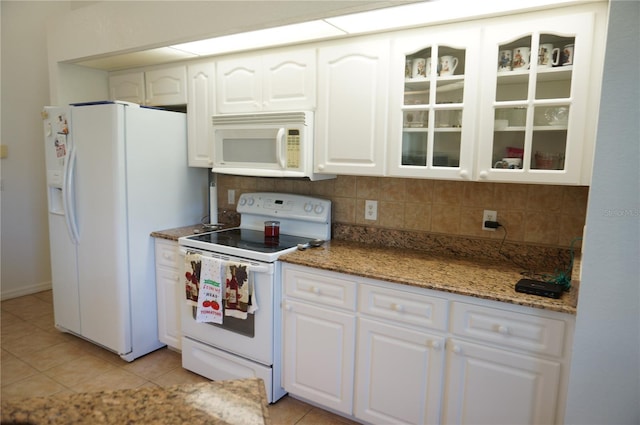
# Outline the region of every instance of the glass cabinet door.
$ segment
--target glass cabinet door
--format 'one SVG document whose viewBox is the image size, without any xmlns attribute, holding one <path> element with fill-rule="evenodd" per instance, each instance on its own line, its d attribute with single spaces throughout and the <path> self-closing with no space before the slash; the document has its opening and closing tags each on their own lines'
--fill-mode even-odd
<svg viewBox="0 0 640 425">
<path fill-rule="evenodd" d="M 584 116 L 586 98 L 578 87 L 584 81 L 589 61 L 584 42 L 585 24 L 569 19 L 561 22 L 545 21 L 537 25 L 525 25 L 533 30 L 522 34 L 523 27 L 519 27 L 517 35 L 509 37 L 511 31 L 503 29 L 501 35 L 495 30 L 490 51 L 484 52 L 493 71 L 485 75 L 493 75 L 491 85 L 494 89 L 488 102 L 483 104 L 483 126 L 492 130 L 483 134 L 490 143 L 482 146 L 479 177 L 500 180 L 513 180 L 568 183 L 577 178 L 581 161 L 578 116 Z"/>
<path fill-rule="evenodd" d="M 477 53 L 458 35 L 450 39 L 441 35 L 432 38 L 433 44 L 427 44 L 430 38 L 426 34 L 418 38 L 397 40 L 393 66 L 398 70 L 404 70 L 404 75 L 400 79 L 402 89 L 392 101 L 396 108 L 392 113 L 389 171 L 390 175 L 423 177 L 468 178 L 471 155 L 470 143 L 464 136 L 463 127 L 470 135 L 474 112 L 464 113 L 464 106 L 469 98 L 469 91 L 475 92 L 475 84 L 468 85 L 469 67 L 473 69 L 474 57 Z"/>
</svg>

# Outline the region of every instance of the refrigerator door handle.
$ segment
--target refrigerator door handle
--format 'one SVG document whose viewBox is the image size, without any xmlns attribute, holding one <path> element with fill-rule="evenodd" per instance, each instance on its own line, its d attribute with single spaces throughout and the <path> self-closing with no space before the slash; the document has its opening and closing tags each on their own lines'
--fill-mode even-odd
<svg viewBox="0 0 640 425">
<path fill-rule="evenodd" d="M 75 186 L 75 173 L 76 151 L 75 146 L 72 146 L 69 155 L 69 159 L 65 164 L 63 190 L 63 199 L 65 211 L 65 219 L 70 236 L 74 244 L 77 244 L 79 240 L 79 235 L 75 212 L 75 200 L 73 195 Z"/>
</svg>

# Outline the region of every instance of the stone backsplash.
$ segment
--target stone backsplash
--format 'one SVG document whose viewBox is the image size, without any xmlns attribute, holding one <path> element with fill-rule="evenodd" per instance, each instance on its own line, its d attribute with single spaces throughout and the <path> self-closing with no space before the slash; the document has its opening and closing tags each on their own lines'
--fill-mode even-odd
<svg viewBox="0 0 640 425">
<path fill-rule="evenodd" d="M 472 252 L 482 254 L 485 250 L 483 246 L 498 246 L 505 239 L 504 249 L 513 251 L 512 247 L 524 245 L 524 253 L 538 246 L 547 256 L 549 248 L 561 248 L 565 253 L 575 239 L 582 236 L 587 207 L 588 187 L 476 182 L 349 176 L 339 176 L 335 179 L 312 182 L 306 179 L 284 179 L 218 175 L 217 177 L 219 218 L 222 223 L 234 221 L 235 204 L 228 204 L 227 191 L 234 188 L 237 197 L 244 192 L 266 191 L 294 193 L 331 199 L 333 204 L 334 239 L 351 239 L 350 235 L 363 242 L 373 242 L 369 238 L 384 236 L 379 242 L 392 245 L 406 241 L 431 249 L 438 244 L 448 244 L 455 240 L 469 240 L 463 244 Z M 494 231 L 482 231 L 482 214 L 485 209 L 497 211 L 498 221 L 504 226 Z M 378 218 L 374 221 L 364 219 L 365 200 L 378 200 Z M 578 248 L 582 245 L 577 241 L 574 246 Z"/>
</svg>

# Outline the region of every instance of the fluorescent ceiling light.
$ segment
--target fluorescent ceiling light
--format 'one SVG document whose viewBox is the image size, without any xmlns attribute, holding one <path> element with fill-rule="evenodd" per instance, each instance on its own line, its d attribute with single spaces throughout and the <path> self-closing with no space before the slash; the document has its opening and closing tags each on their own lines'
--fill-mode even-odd
<svg viewBox="0 0 640 425">
<path fill-rule="evenodd" d="M 345 32 L 322 20 L 301 23 L 223 36 L 192 42 L 169 46 L 178 50 L 201 56 L 212 55 L 278 45 L 282 45 L 345 35 Z"/>
</svg>

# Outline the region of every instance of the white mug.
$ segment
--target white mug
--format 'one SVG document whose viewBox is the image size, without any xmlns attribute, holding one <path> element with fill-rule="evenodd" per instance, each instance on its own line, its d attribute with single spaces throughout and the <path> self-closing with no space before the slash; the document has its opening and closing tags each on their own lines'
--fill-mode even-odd
<svg viewBox="0 0 640 425">
<path fill-rule="evenodd" d="M 510 50 L 503 50 L 499 52 L 498 65 L 498 71 L 511 71 L 512 69 L 512 51 Z"/>
<path fill-rule="evenodd" d="M 574 44 L 569 44 L 564 46 L 562 53 L 561 65 L 564 66 L 572 65 L 574 60 Z"/>
<path fill-rule="evenodd" d="M 454 75 L 454 72 L 458 64 L 458 58 L 453 56 L 441 56 L 440 59 L 440 76 Z"/>
<path fill-rule="evenodd" d="M 524 70 L 529 68 L 530 58 L 530 47 L 519 47 L 513 50 L 512 62 L 512 66 L 514 70 Z"/>
<path fill-rule="evenodd" d="M 426 76 L 426 60 L 423 58 L 416 58 L 414 59 L 413 60 L 413 75 L 412 73 L 413 78 L 425 78 Z"/>
<path fill-rule="evenodd" d="M 553 48 L 553 44 L 549 43 L 545 43 L 540 45 L 538 57 L 538 67 L 545 67 L 558 66 L 560 61 L 560 48 Z"/>
<path fill-rule="evenodd" d="M 494 168 L 511 169 L 521 169 L 522 167 L 522 159 L 520 158 L 502 158 L 502 160 L 498 161 L 494 164 Z"/>
</svg>

